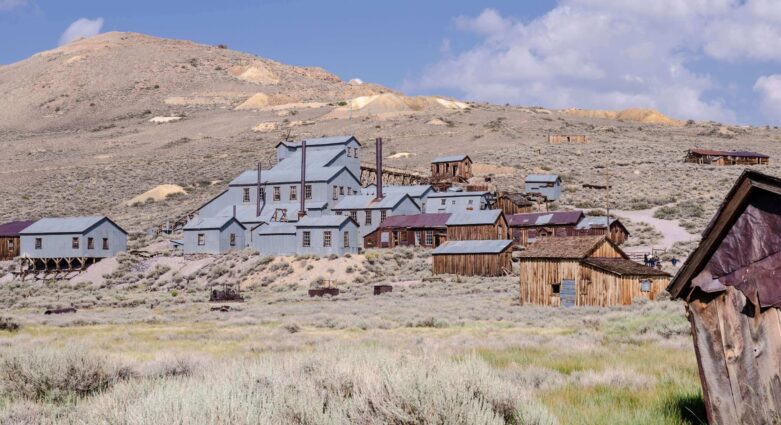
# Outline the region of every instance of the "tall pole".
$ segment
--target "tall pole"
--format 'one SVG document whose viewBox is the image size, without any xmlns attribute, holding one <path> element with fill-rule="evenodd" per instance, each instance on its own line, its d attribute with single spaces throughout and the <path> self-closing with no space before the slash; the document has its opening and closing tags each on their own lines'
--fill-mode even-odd
<svg viewBox="0 0 781 425">
<path fill-rule="evenodd" d="M 299 219 L 306 215 L 305 204 L 305 200 L 306 194 L 305 190 L 306 174 L 306 140 L 303 140 L 301 150 L 301 173 L 300 196 L 300 209 L 298 215 Z"/>
<path fill-rule="evenodd" d="M 261 162 L 259 160 L 257 163 L 257 182 L 256 205 L 256 217 L 259 217 L 261 213 L 261 198 L 263 197 L 262 192 L 261 166 Z"/>
<path fill-rule="evenodd" d="M 610 192 L 611 186 L 610 188 L 609 169 L 609 163 L 606 156 L 605 163 L 605 170 L 606 192 L 606 231 L 609 235 L 610 231 Z"/>
</svg>

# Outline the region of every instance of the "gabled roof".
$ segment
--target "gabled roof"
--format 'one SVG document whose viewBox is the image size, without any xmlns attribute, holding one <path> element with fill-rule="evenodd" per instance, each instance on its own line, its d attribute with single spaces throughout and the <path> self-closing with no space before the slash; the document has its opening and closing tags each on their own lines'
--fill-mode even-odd
<svg viewBox="0 0 781 425">
<path fill-rule="evenodd" d="M 609 244 L 625 258 L 628 258 L 625 253 L 612 242 L 604 236 L 592 236 L 562 237 L 550 236 L 539 240 L 520 253 L 520 257 L 525 258 L 554 259 L 583 259 L 590 255 L 604 242 Z"/>
<path fill-rule="evenodd" d="M 34 221 L 13 221 L 0 225 L 0 237 L 15 237 L 19 236 L 20 232 L 28 227 L 34 223 Z"/>
<path fill-rule="evenodd" d="M 305 216 L 295 224 L 297 228 L 326 227 L 340 227 L 346 222 L 350 222 L 357 224 L 349 215 L 323 215 L 318 217 L 310 216 Z"/>
<path fill-rule="evenodd" d="M 501 199 L 508 199 L 517 206 L 525 207 L 534 205 L 534 203 L 527 198 L 524 194 L 520 193 L 501 193 L 498 198 Z"/>
<path fill-rule="evenodd" d="M 431 213 L 429 214 L 397 215 L 388 217 L 380 224 L 379 228 L 390 228 L 394 227 L 409 228 L 445 228 L 447 220 L 451 217 L 451 213 Z"/>
<path fill-rule="evenodd" d="M 470 254 L 497 254 L 502 252 L 512 244 L 513 240 L 460 240 L 458 241 L 448 241 L 433 250 L 432 255 Z"/>
<path fill-rule="evenodd" d="M 746 294 L 751 301 L 757 292 L 762 306 L 772 305 L 781 307 L 777 286 L 777 263 L 781 250 L 781 179 L 751 170 L 746 170 L 740 176 L 704 231 L 699 245 L 689 256 L 667 289 L 674 298 L 686 298 L 697 277 L 708 267 L 713 280 L 697 282 L 697 286 L 709 291 L 723 290 L 725 286 L 735 286 Z M 725 250 L 718 249 L 726 243 Z M 763 261 L 770 261 L 766 266 Z"/>
<path fill-rule="evenodd" d="M 560 180 L 560 176 L 553 174 L 531 174 L 526 176 L 525 182 L 529 183 L 534 182 L 539 182 L 554 183 Z"/>
<path fill-rule="evenodd" d="M 723 156 L 744 157 L 769 158 L 769 156 L 764 154 L 759 153 L 750 151 L 723 151 L 719 150 L 699 149 L 690 149 L 689 152 L 701 155 L 710 156 Z"/>
<path fill-rule="evenodd" d="M 223 217 L 209 217 L 207 218 L 197 217 L 189 221 L 182 229 L 186 231 L 195 230 L 222 230 L 229 226 L 234 220 L 241 228 L 246 229 L 237 219 L 231 216 Z"/>
<path fill-rule="evenodd" d="M 261 210 L 260 216 L 256 216 L 257 212 L 257 208 L 255 204 L 242 204 L 236 205 L 236 218 L 242 223 L 255 223 L 271 221 L 276 209 L 287 209 L 286 217 L 290 221 L 296 221 L 300 206 L 300 202 L 292 202 L 290 203 L 267 203 Z M 322 210 L 327 206 L 327 202 L 308 200 L 305 206 L 307 211 L 316 210 Z M 233 214 L 233 205 L 229 205 L 218 212 L 215 216 L 224 217 L 231 217 Z"/>
<path fill-rule="evenodd" d="M 300 162 L 296 165 L 289 165 L 283 164 L 288 158 L 270 170 L 261 172 L 262 184 L 265 185 L 286 183 L 295 184 L 299 183 L 301 178 L 301 171 Z M 344 170 L 354 177 L 357 182 L 361 181 L 345 166 L 320 166 L 308 163 L 306 169 L 306 182 L 328 182 Z M 230 182 L 228 186 L 257 186 L 257 170 L 247 170 Z"/>
<path fill-rule="evenodd" d="M 468 158 L 471 163 L 471 157 L 470 159 L 468 155 L 462 154 L 456 154 L 458 155 L 443 156 L 435 158 L 430 162 L 433 163 L 438 163 L 455 162 L 459 162 L 464 160 Z"/>
<path fill-rule="evenodd" d="M 465 197 L 476 197 L 487 196 L 488 192 L 484 191 L 468 191 L 456 192 L 447 191 L 443 192 L 438 192 L 430 194 L 428 198 L 442 198 Z"/>
<path fill-rule="evenodd" d="M 308 147 L 311 146 L 319 146 L 340 145 L 344 145 L 348 143 L 354 139 L 360 146 L 360 142 L 353 136 L 348 136 L 337 136 L 325 137 L 309 139 L 305 139 Z M 275 147 L 282 145 L 289 147 L 297 148 L 301 147 L 301 141 L 280 141 Z"/>
<path fill-rule="evenodd" d="M 333 210 L 373 209 L 390 209 L 394 208 L 400 204 L 406 199 L 410 199 L 410 201 L 414 203 L 409 195 L 402 193 L 394 193 L 390 194 L 386 194 L 381 200 L 376 200 L 374 195 L 351 195 L 345 196 L 332 207 Z"/>
<path fill-rule="evenodd" d="M 631 276 L 650 277 L 659 276 L 668 277 L 671 275 L 659 269 L 652 268 L 624 258 L 587 258 L 582 261 L 583 263 L 607 272 L 620 276 Z"/>
<path fill-rule="evenodd" d="M 253 230 L 259 235 L 295 235 L 296 231 L 296 227 L 295 224 L 287 222 L 272 222 L 268 223 L 265 223 L 255 227 Z"/>
<path fill-rule="evenodd" d="M 511 214 L 507 216 L 508 225 L 512 227 L 534 227 L 545 226 L 568 225 L 576 225 L 584 216 L 583 211 L 555 211 L 551 212 L 542 212 Z"/>
<path fill-rule="evenodd" d="M 402 193 L 410 194 L 410 196 L 419 198 L 423 196 L 428 192 L 433 191 L 433 187 L 430 185 L 413 185 L 409 186 L 387 185 L 383 185 L 383 194 Z M 361 189 L 361 194 L 376 195 L 376 184 L 373 183 Z"/>
<path fill-rule="evenodd" d="M 603 216 L 586 216 L 576 225 L 576 229 L 580 230 L 599 229 L 599 228 L 603 229 L 607 227 L 607 217 Z M 610 217 L 610 225 L 612 226 L 615 224 L 619 225 L 628 235 L 629 232 L 620 220 L 614 217 Z"/>
<path fill-rule="evenodd" d="M 502 210 L 495 209 L 493 210 L 483 210 L 453 213 L 447 221 L 447 226 L 485 225 L 494 224 L 502 215 Z"/>
<path fill-rule="evenodd" d="M 68 234 L 79 234 L 84 233 L 105 221 L 109 222 L 123 233 L 127 234 L 127 232 L 107 217 L 103 216 L 82 216 L 80 217 L 49 217 L 41 219 L 19 232 L 20 235 Z"/>
</svg>

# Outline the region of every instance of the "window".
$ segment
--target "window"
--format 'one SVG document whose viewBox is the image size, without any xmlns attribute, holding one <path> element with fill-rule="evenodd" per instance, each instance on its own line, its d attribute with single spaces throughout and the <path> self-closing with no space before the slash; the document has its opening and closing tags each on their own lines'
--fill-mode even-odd
<svg viewBox="0 0 781 425">
<path fill-rule="evenodd" d="M 641 292 L 650 292 L 651 290 L 651 281 L 648 279 L 644 279 L 640 281 L 641 287 Z"/>
<path fill-rule="evenodd" d="M 308 200 L 312 199 L 312 186 L 310 185 L 305 185 L 305 199 Z"/>
<path fill-rule="evenodd" d="M 198 246 L 202 246 L 205 245 L 205 234 L 201 233 L 200 232 L 197 236 L 197 242 Z"/>
<path fill-rule="evenodd" d="M 553 284 L 552 285 L 552 292 L 555 296 L 556 295 L 560 294 L 560 290 L 561 284 L 559 283 L 555 283 Z"/>
<path fill-rule="evenodd" d="M 79 238 L 77 237 L 73 237 L 72 240 L 72 248 L 75 249 L 79 249 Z"/>
<path fill-rule="evenodd" d="M 250 188 L 244 188 L 243 191 L 243 202 L 246 203 L 250 202 Z"/>
<path fill-rule="evenodd" d="M 281 193 L 280 188 L 281 187 L 275 186 L 273 188 L 273 201 L 280 201 L 281 197 Z"/>
<path fill-rule="evenodd" d="M 442 198 L 444 199 L 441 199 L 441 204 L 442 206 L 446 205 L 446 199 Z"/>
<path fill-rule="evenodd" d="M 344 194 L 345 196 L 345 188 L 342 186 L 340 186 L 339 189 L 339 194 L 343 196 Z"/>
<path fill-rule="evenodd" d="M 236 234 L 234 233 L 230 233 L 229 238 L 230 242 L 230 246 L 236 246 Z"/>
<path fill-rule="evenodd" d="M 310 247 L 311 243 L 311 232 L 309 231 L 304 231 L 302 237 L 303 235 L 303 238 L 302 243 L 303 247 Z"/>
<path fill-rule="evenodd" d="M 349 147 L 346 148 L 346 153 L 347 157 L 350 157 L 351 155 L 351 148 Z"/>
<path fill-rule="evenodd" d="M 381 210 L 380 215 L 380 222 L 382 222 L 386 220 L 387 216 L 387 210 Z"/>
<path fill-rule="evenodd" d="M 336 215 L 340 215 L 339 216 L 343 215 L 343 211 L 335 211 Z"/>
<path fill-rule="evenodd" d="M 506 238 L 506 235 L 503 226 L 498 226 L 497 229 L 497 239 L 501 240 Z"/>
<path fill-rule="evenodd" d="M 104 250 L 108 250 L 109 248 L 109 239 L 107 238 L 102 238 L 102 249 Z"/>
<path fill-rule="evenodd" d="M 473 200 L 469 199 L 471 200 L 468 200 L 468 204 L 471 205 L 473 205 Z"/>
<path fill-rule="evenodd" d="M 349 212 L 350 217 L 357 223 L 358 223 L 357 218 L 357 211 L 354 210 Z"/>
<path fill-rule="evenodd" d="M 425 240 L 425 242 L 427 246 L 431 246 L 434 244 L 433 237 L 433 231 L 429 230 L 430 231 L 426 231 Z"/>
<path fill-rule="evenodd" d="M 295 186 L 290 186 L 289 196 L 289 200 L 297 200 L 297 187 Z"/>
<path fill-rule="evenodd" d="M 349 232 L 347 231 L 346 230 L 343 234 L 343 245 L 345 248 L 349 248 L 350 247 L 350 243 Z"/>
<path fill-rule="evenodd" d="M 334 200 L 338 200 L 339 198 L 338 186 L 333 186 L 332 189 L 332 199 Z"/>
<path fill-rule="evenodd" d="M 35 238 L 35 249 L 42 249 L 42 238 Z"/>
<path fill-rule="evenodd" d="M 90 237 L 88 237 L 87 242 L 87 248 L 91 250 L 94 249 L 94 238 Z"/>
<path fill-rule="evenodd" d="M 365 210 L 365 224 L 367 225 L 371 225 L 372 223 L 372 211 L 370 210 Z"/>
<path fill-rule="evenodd" d="M 13 251 L 14 249 L 14 241 L 13 239 L 9 239 L 7 242 L 7 246 L 9 251 Z"/>
<path fill-rule="evenodd" d="M 456 200 L 452 200 L 451 203 L 451 205 L 456 205 Z"/>
<path fill-rule="evenodd" d="M 323 247 L 331 247 L 332 234 L 331 231 L 324 231 L 323 236 Z"/>
</svg>

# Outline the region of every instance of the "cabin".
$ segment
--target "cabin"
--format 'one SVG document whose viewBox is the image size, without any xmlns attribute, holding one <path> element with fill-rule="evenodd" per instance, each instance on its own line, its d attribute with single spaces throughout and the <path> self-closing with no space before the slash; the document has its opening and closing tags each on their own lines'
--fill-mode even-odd
<svg viewBox="0 0 781 425">
<path fill-rule="evenodd" d="M 22 257 L 22 271 L 73 271 L 82 270 L 101 259 L 115 256 L 120 252 L 127 251 L 127 232 L 107 217 L 103 216 L 84 216 L 80 217 L 47 217 L 39 220 L 20 231 L 20 257 Z"/>
<path fill-rule="evenodd" d="M 426 204 L 425 213 L 453 213 L 475 211 L 491 208 L 493 205 L 489 192 L 446 191 L 433 193 L 429 195 Z"/>
<path fill-rule="evenodd" d="M 520 253 L 520 303 L 557 307 L 629 305 L 637 297 L 655 300 L 665 289 L 669 281 L 669 274 L 662 271 L 631 261 L 623 251 L 605 236 L 583 236 L 563 238 L 547 238 L 536 243 Z"/>
<path fill-rule="evenodd" d="M 504 215 L 501 210 L 480 210 L 482 211 L 454 213 L 452 213 L 446 223 L 447 227 L 447 240 L 451 241 L 460 240 L 504 240 L 509 239 L 508 225 Z"/>
<path fill-rule="evenodd" d="M 375 196 L 367 195 L 355 195 L 346 197 L 334 205 L 333 210 L 336 215 L 349 215 L 359 226 L 359 240 L 362 241 L 365 236 L 377 229 L 381 222 L 390 216 L 402 215 L 421 214 L 420 208 L 411 198 L 408 194 L 398 193 L 394 194 L 387 194 L 382 198 L 378 200 Z"/>
<path fill-rule="evenodd" d="M 688 163 L 702 164 L 723 166 L 730 165 L 769 165 L 769 156 L 764 154 L 748 151 L 726 151 L 703 149 L 689 149 L 684 161 Z"/>
<path fill-rule="evenodd" d="M 271 256 L 278 255 L 293 255 L 297 253 L 296 224 L 288 222 L 270 222 L 261 224 L 251 229 L 251 237 L 250 246 L 259 252 L 263 255 Z"/>
<path fill-rule="evenodd" d="M 13 221 L 0 225 L 0 260 L 10 260 L 16 258 L 20 253 L 20 232 L 35 222 L 33 221 Z"/>
<path fill-rule="evenodd" d="M 577 144 L 583 144 L 587 143 L 587 135 L 565 135 L 557 134 L 555 135 L 548 135 L 548 142 L 551 144 L 570 144 L 568 143 Z"/>
<path fill-rule="evenodd" d="M 242 249 L 246 247 L 245 241 L 246 227 L 235 217 L 230 216 L 226 217 L 196 217 L 188 222 L 183 229 L 183 254 L 222 254 L 234 249 Z"/>
<path fill-rule="evenodd" d="M 577 232 L 576 228 L 578 224 L 585 216 L 582 211 L 554 211 L 550 212 L 540 212 L 515 214 L 507 216 L 507 220 L 511 236 L 517 246 L 527 246 L 534 243 L 536 240 L 548 237 L 562 237 L 575 236 Z"/>
<path fill-rule="evenodd" d="M 472 160 L 466 155 L 451 155 L 434 158 L 431 162 L 431 176 L 432 180 L 447 180 L 455 182 L 465 182 L 473 177 L 472 166 Z"/>
<path fill-rule="evenodd" d="M 528 194 L 538 194 L 544 196 L 547 201 L 555 201 L 559 199 L 561 194 L 562 186 L 561 178 L 557 175 L 549 174 L 531 174 L 526 177 L 524 184 L 524 191 Z"/>
<path fill-rule="evenodd" d="M 297 254 L 322 256 L 352 254 L 358 253 L 359 247 L 359 237 L 358 224 L 350 216 L 328 215 L 317 217 L 304 217 L 297 222 L 295 226 L 296 230 Z"/>
<path fill-rule="evenodd" d="M 452 274 L 464 276 L 497 276 L 510 275 L 512 271 L 512 240 L 459 240 L 457 241 L 448 241 L 438 247 L 432 252 L 433 264 L 432 270 L 434 274 Z"/>
<path fill-rule="evenodd" d="M 522 213 L 533 212 L 536 204 L 522 193 L 514 193 L 502 192 L 496 199 L 496 208 L 501 209 L 505 215 L 508 215 Z"/>
<path fill-rule="evenodd" d="M 610 225 L 607 225 L 608 221 L 607 217 L 603 216 L 587 216 L 577 222 L 575 236 L 585 236 L 606 235 L 617 245 L 621 246 L 629 238 L 630 234 L 627 229 L 618 218 L 611 217 L 609 221 Z"/>
<path fill-rule="evenodd" d="M 383 221 L 378 228 L 364 237 L 363 248 L 392 248 L 398 246 L 411 246 L 429 248 L 436 248 L 447 240 L 447 228 L 446 223 L 452 214 L 447 213 L 421 214 L 392 216 Z"/>
<path fill-rule="evenodd" d="M 781 179 L 753 171 L 745 171 L 738 179 L 703 233 L 701 242 L 684 263 L 668 288 L 672 298 L 682 300 L 685 304 L 697 359 L 708 423 L 713 424 L 775 423 L 781 414 L 781 289 L 779 275 L 781 268 Z"/>
<path fill-rule="evenodd" d="M 424 211 L 427 199 L 430 194 L 434 193 L 434 188 L 430 185 L 412 185 L 408 186 L 392 185 L 383 185 L 383 195 L 394 194 L 408 194 L 413 201 Z M 366 195 L 376 196 L 376 184 L 370 184 L 361 189 L 361 194 Z M 383 170 L 383 176 L 385 173 Z"/>
</svg>

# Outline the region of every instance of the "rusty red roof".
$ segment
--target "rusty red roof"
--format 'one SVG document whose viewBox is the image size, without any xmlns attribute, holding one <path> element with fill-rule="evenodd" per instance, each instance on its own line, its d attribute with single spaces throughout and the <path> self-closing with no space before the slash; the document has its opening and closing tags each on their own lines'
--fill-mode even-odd
<svg viewBox="0 0 781 425">
<path fill-rule="evenodd" d="M 20 232 L 35 222 L 26 220 L 24 221 L 14 221 L 10 222 L 0 225 L 0 237 L 14 237 L 19 236 L 19 232 Z"/>
<path fill-rule="evenodd" d="M 576 225 L 584 216 L 583 211 L 555 211 L 551 212 L 546 212 L 524 213 L 514 214 L 506 216 L 509 227 L 531 227 L 565 225 Z"/>
<path fill-rule="evenodd" d="M 718 150 L 698 149 L 691 149 L 690 152 L 701 155 L 714 156 L 723 156 L 744 157 L 769 158 L 769 156 L 764 154 L 759 153 L 750 151 L 722 151 Z"/>
<path fill-rule="evenodd" d="M 430 214 L 397 215 L 388 217 L 381 223 L 379 227 L 384 228 L 396 227 L 409 228 L 427 228 L 438 227 L 445 228 L 447 222 L 451 215 L 450 213 L 428 213 Z"/>
</svg>

